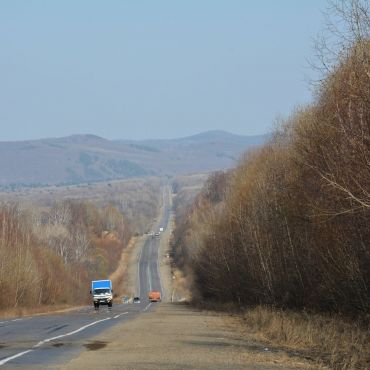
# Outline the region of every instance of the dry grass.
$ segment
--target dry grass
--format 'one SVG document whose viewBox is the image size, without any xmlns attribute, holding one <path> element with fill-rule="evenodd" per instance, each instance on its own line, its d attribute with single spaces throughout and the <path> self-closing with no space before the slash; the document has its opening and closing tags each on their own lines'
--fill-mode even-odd
<svg viewBox="0 0 370 370">
<path fill-rule="evenodd" d="M 132 283 L 129 276 L 128 271 L 130 259 L 133 252 L 138 242 L 139 237 L 132 237 L 127 247 L 123 249 L 119 263 L 117 268 L 109 277 L 112 281 L 114 292 L 115 297 L 121 297 L 125 295 L 129 296 L 132 295 Z"/>
<path fill-rule="evenodd" d="M 245 312 L 242 317 L 243 321 L 243 328 L 248 334 L 252 333 L 259 340 L 265 341 L 274 346 L 278 346 L 292 352 L 296 352 L 307 358 L 313 359 L 319 363 L 329 366 L 333 369 L 368 369 L 370 365 L 369 326 L 359 323 L 348 322 L 339 317 L 332 317 L 315 314 L 299 313 L 287 311 L 279 311 L 262 307 L 256 307 Z"/>
<path fill-rule="evenodd" d="M 189 276 L 184 276 L 183 272 L 179 269 L 174 266 L 172 268 L 172 273 L 173 279 L 172 283 L 173 289 L 172 294 L 171 301 L 187 301 L 187 302 L 191 301 L 192 297 L 191 291 L 190 287 Z"/>
</svg>

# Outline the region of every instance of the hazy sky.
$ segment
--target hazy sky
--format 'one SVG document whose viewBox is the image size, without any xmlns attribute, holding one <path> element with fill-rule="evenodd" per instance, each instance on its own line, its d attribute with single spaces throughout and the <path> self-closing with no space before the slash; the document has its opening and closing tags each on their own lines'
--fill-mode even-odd
<svg viewBox="0 0 370 370">
<path fill-rule="evenodd" d="M 307 61 L 313 54 L 312 39 L 322 27 L 322 12 L 326 7 L 326 0 L 152 0 L 68 1 L 0 0 L 0 141 L 56 137 L 82 133 L 91 133 L 111 139 L 169 138 L 183 136 L 214 129 L 249 135 L 264 133 L 268 131 L 277 115 L 287 115 L 296 105 L 309 102 L 311 98 L 307 77 L 313 76 Z"/>
</svg>

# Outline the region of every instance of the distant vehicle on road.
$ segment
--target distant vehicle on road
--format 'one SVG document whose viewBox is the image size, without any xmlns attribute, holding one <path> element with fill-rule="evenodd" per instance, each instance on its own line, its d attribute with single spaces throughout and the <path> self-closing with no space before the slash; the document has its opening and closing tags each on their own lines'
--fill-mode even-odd
<svg viewBox="0 0 370 370">
<path fill-rule="evenodd" d="M 160 234 L 160 232 L 157 232 L 156 231 L 155 236 L 159 236 Z"/>
<path fill-rule="evenodd" d="M 92 285 L 90 293 L 93 295 L 93 302 L 95 309 L 98 309 L 101 304 L 109 306 L 107 307 L 112 307 L 113 301 L 113 293 L 112 284 L 111 280 L 95 280 L 97 281 L 92 281 Z"/>
<path fill-rule="evenodd" d="M 124 296 L 123 298 L 122 296 L 122 303 L 127 304 L 129 301 L 129 297 L 128 296 Z"/>
<path fill-rule="evenodd" d="M 134 297 L 133 299 L 133 303 L 140 303 L 140 297 Z"/>
<path fill-rule="evenodd" d="M 157 291 L 150 291 L 148 294 L 149 301 L 152 302 L 157 302 L 161 301 L 161 292 Z"/>
</svg>

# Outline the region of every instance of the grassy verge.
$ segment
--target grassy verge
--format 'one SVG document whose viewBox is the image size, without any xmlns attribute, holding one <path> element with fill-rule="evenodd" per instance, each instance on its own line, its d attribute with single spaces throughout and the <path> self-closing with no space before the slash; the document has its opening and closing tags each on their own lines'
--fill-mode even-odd
<svg viewBox="0 0 370 370">
<path fill-rule="evenodd" d="M 280 311 L 262 307 L 257 307 L 246 311 L 241 315 L 243 331 L 254 336 L 258 340 L 268 343 L 273 346 L 277 346 L 295 355 L 299 355 L 335 369 L 365 369 L 370 367 L 369 325 L 362 322 L 349 322 L 338 316 L 327 316 L 302 312 Z"/>
<path fill-rule="evenodd" d="M 242 332 L 243 336 L 251 340 L 262 343 L 271 350 L 282 351 L 286 352 L 288 356 L 301 358 L 317 364 L 317 369 L 352 370 L 370 369 L 370 324 L 369 317 L 356 321 L 344 318 L 338 315 L 329 315 L 309 313 L 303 311 L 297 312 L 289 310 L 280 310 L 262 306 L 258 306 L 254 308 L 242 309 L 232 304 L 220 304 L 209 302 L 193 300 L 191 304 L 199 309 L 222 312 L 227 312 L 239 321 L 238 329 Z"/>
</svg>

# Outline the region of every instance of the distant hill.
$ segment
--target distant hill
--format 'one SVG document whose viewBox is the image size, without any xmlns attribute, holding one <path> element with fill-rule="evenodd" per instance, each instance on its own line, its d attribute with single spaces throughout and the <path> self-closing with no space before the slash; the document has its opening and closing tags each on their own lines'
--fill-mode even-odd
<svg viewBox="0 0 370 370">
<path fill-rule="evenodd" d="M 0 142 L 0 188 L 11 188 L 21 186 L 31 186 L 73 184 L 134 177 L 174 175 L 211 171 L 229 168 L 235 164 L 241 154 L 252 147 L 262 145 L 267 139 L 268 135 L 250 136 L 241 136 L 222 131 L 210 131 L 183 138 L 173 139 L 132 141 L 126 140 L 109 140 L 93 135 L 75 135 L 66 137 L 14 142 Z"/>
</svg>

